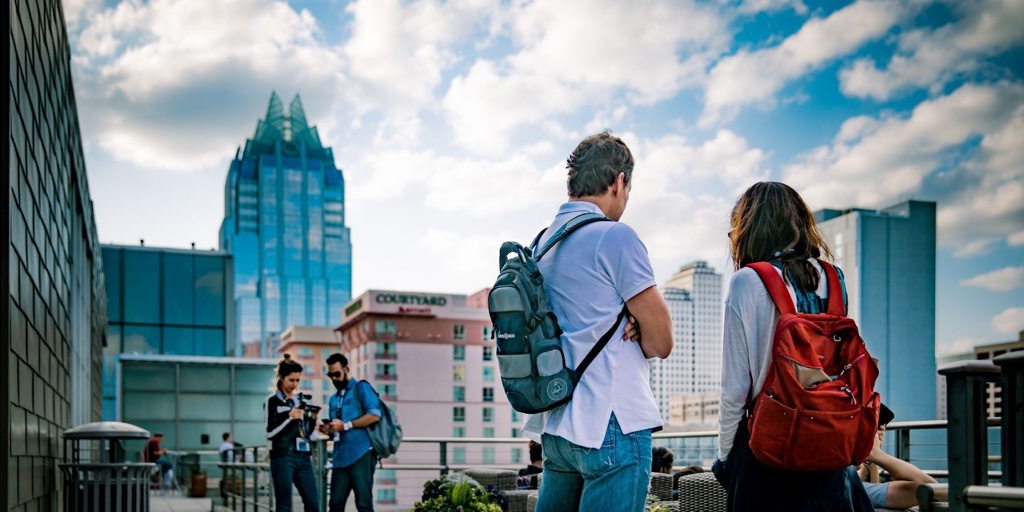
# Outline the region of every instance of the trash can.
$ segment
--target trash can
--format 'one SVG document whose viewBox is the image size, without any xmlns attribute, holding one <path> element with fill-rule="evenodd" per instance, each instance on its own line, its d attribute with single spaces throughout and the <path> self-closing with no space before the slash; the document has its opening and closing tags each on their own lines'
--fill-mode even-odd
<svg viewBox="0 0 1024 512">
<path fill-rule="evenodd" d="M 130 424 L 118 422 L 98 422 L 81 425 L 64 431 L 64 451 L 67 462 L 60 465 L 63 478 L 64 512 L 144 512 L 149 510 L 149 477 L 156 469 L 156 463 L 126 463 L 123 441 L 127 439 L 149 439 L 150 433 L 146 430 Z"/>
</svg>

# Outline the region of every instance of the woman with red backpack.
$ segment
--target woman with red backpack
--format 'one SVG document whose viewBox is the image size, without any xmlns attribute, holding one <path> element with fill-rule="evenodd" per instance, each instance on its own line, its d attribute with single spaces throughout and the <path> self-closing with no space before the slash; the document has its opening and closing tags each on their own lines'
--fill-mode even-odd
<svg viewBox="0 0 1024 512">
<path fill-rule="evenodd" d="M 730 254 L 737 271 L 730 282 L 725 305 L 722 381 L 719 429 L 719 455 L 712 472 L 727 491 L 727 510 L 852 511 L 874 510 L 854 472 L 840 463 L 812 460 L 816 455 L 837 452 L 848 460 L 859 457 L 856 431 L 877 420 L 876 393 L 859 404 L 858 386 L 870 394 L 877 371 L 873 366 L 851 320 L 845 318 L 845 288 L 841 272 L 821 260 L 832 256 L 817 230 L 812 213 L 797 192 L 783 183 L 763 182 L 751 186 L 736 203 L 731 213 Z M 834 353 L 819 365 L 794 357 L 791 368 L 780 368 L 773 360 L 787 362 L 773 351 L 780 319 L 814 314 L 846 329 L 835 334 Z M 850 423 L 830 423 L 828 418 L 804 418 L 805 409 L 786 406 L 775 395 L 801 394 L 808 391 L 832 393 L 851 405 Z M 818 442 L 793 443 L 793 437 L 805 427 L 800 422 L 819 423 Z M 828 364 L 833 360 L 857 362 L 856 374 L 866 376 L 848 385 L 843 384 L 850 376 Z M 789 391 L 781 373 L 786 373 L 799 390 Z M 778 419 L 755 423 L 751 415 Z M 841 425 L 841 431 L 828 432 L 832 425 Z"/>
</svg>

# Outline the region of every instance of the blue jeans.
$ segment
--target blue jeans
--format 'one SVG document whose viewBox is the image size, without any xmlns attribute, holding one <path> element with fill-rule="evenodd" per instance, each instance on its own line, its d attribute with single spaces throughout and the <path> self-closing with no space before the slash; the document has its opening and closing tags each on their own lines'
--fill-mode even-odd
<svg viewBox="0 0 1024 512">
<path fill-rule="evenodd" d="M 544 477 L 541 483 L 536 512 L 590 511 L 615 512 L 643 512 L 648 489 L 652 462 L 651 443 L 651 430 L 643 430 L 623 435 L 613 413 L 609 422 L 601 449 L 591 449 L 574 444 L 563 438 L 547 434 L 543 434 L 542 441 L 544 455 Z"/>
<path fill-rule="evenodd" d="M 319 508 L 318 494 L 310 454 L 290 451 L 284 456 L 270 459 L 270 465 L 274 491 L 276 512 L 292 512 L 292 484 L 297 487 L 302 500 L 305 512 L 317 512 Z"/>
<path fill-rule="evenodd" d="M 161 467 L 160 471 L 162 475 L 166 475 L 173 468 L 173 464 L 165 457 L 161 456 L 154 462 Z"/>
<path fill-rule="evenodd" d="M 373 497 L 372 490 L 376 459 L 376 454 L 371 450 L 349 466 L 332 469 L 331 480 L 331 492 L 329 507 L 330 512 L 344 512 L 350 492 L 354 491 L 356 504 L 358 512 L 373 512 Z"/>
</svg>

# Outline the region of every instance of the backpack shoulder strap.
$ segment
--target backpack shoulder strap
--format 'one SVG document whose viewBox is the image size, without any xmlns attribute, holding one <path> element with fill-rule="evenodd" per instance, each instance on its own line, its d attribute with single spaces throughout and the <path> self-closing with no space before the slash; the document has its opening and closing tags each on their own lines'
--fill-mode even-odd
<svg viewBox="0 0 1024 512">
<path fill-rule="evenodd" d="M 585 371 L 610 340 L 614 334 L 622 320 L 629 311 L 625 305 L 610 328 L 599 340 L 595 345 L 588 353 L 583 360 L 577 367 L 575 371 L 579 379 Z"/>
<path fill-rule="evenodd" d="M 584 213 L 573 218 L 557 230 L 545 244 L 535 252 L 535 260 L 538 261 L 555 245 L 575 231 L 584 226 L 596 222 L 612 220 L 601 214 L 593 213 Z M 538 235 L 534 243 L 535 245 L 539 240 L 541 235 Z"/>
<path fill-rule="evenodd" d="M 818 260 L 824 271 L 827 279 L 828 301 L 828 306 L 827 310 L 828 314 L 836 316 L 846 316 L 846 311 L 843 298 L 843 286 L 841 282 L 840 277 L 835 267 L 824 261 Z"/>
<path fill-rule="evenodd" d="M 795 314 L 797 311 L 792 299 L 789 295 L 787 287 L 782 277 L 771 263 L 765 262 L 757 262 L 746 265 L 758 274 L 765 286 L 775 305 L 781 314 Z"/>
</svg>

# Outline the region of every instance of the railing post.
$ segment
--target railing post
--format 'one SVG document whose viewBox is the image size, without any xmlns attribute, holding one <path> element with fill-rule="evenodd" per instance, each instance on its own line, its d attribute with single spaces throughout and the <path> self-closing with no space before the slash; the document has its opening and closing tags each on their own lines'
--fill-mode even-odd
<svg viewBox="0 0 1024 512">
<path fill-rule="evenodd" d="M 326 512 L 328 507 L 327 500 L 328 493 L 327 492 L 327 473 L 326 469 L 327 455 L 327 445 L 326 441 L 316 441 L 316 458 L 315 475 L 318 481 L 319 495 L 319 508 L 320 512 Z"/>
<path fill-rule="evenodd" d="M 949 510 L 953 512 L 965 512 L 967 508 L 964 498 L 964 490 L 968 485 L 987 485 L 987 383 L 999 379 L 999 369 L 989 361 L 977 361 L 971 360 L 952 363 L 939 370 L 939 374 L 945 376 L 947 381 L 948 454 Z"/>
<path fill-rule="evenodd" d="M 1001 386 L 1001 396 L 1002 486 L 1007 487 L 1024 487 L 1024 441 L 1021 434 L 1024 428 L 1024 352 L 1020 351 L 1002 355 L 994 359 L 994 363 L 1002 369 Z"/>
<path fill-rule="evenodd" d="M 447 441 L 440 441 L 439 444 L 440 450 L 439 465 L 442 466 L 441 473 L 442 476 L 448 474 L 447 449 Z"/>
<path fill-rule="evenodd" d="M 909 462 L 911 457 L 910 453 L 911 439 L 911 433 L 910 429 L 902 428 L 895 432 L 895 457 L 902 460 Z"/>
</svg>

